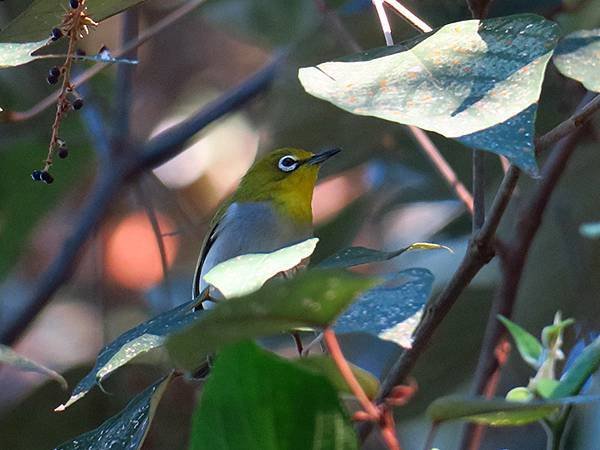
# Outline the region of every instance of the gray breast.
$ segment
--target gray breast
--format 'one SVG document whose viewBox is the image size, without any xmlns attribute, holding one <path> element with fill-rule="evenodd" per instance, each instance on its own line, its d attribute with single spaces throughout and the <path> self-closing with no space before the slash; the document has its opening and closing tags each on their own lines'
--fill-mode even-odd
<svg viewBox="0 0 600 450">
<path fill-rule="evenodd" d="M 305 226 L 298 226 L 280 215 L 269 204 L 262 202 L 234 203 L 230 206 L 216 229 L 216 239 L 210 248 L 202 265 L 201 271 L 200 292 L 207 286 L 202 277 L 217 264 L 240 255 L 251 253 L 268 253 L 304 240 L 312 236 L 312 228 Z"/>
</svg>

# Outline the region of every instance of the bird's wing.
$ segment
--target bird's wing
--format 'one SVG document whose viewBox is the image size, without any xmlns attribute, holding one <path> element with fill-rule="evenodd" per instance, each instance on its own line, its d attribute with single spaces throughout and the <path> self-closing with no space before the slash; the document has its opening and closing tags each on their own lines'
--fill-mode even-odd
<svg viewBox="0 0 600 450">
<path fill-rule="evenodd" d="M 193 285 L 192 300 L 194 300 L 200 295 L 201 291 L 200 291 L 202 267 L 209 251 L 218 236 L 219 225 L 226 211 L 229 206 L 229 202 L 226 202 L 217 212 L 211 222 L 209 230 L 204 239 L 195 270 L 193 281 Z"/>
</svg>

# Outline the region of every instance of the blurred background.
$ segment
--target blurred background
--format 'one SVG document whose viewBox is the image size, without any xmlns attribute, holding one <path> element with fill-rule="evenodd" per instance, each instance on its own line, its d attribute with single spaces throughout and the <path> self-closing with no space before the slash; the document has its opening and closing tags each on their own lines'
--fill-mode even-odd
<svg viewBox="0 0 600 450">
<path fill-rule="evenodd" d="M 337 32 L 312 0 L 211 0 L 140 48 L 135 72 L 131 118 L 133 137 L 140 142 L 182 120 L 265 64 L 276 50 L 286 46 L 291 55 L 272 88 L 245 108 L 217 122 L 187 142 L 185 151 L 154 171 L 146 173 L 115 198 L 109 215 L 88 243 L 70 282 L 64 285 L 17 343 L 14 349 L 64 374 L 72 387 L 90 368 L 100 347 L 139 322 L 190 299 L 192 274 L 207 224 L 219 202 L 230 193 L 257 155 L 283 145 L 315 150 L 337 145 L 345 151 L 325 166 L 313 200 L 319 245 L 315 260 L 351 244 L 393 250 L 419 240 L 449 245 L 456 253 L 430 252 L 409 254 L 367 270 L 387 272 L 414 266 L 429 268 L 435 275 L 434 295 L 452 275 L 465 250 L 471 227 L 469 216 L 400 125 L 352 115 L 305 94 L 297 79 L 297 69 L 349 54 L 347 38 Z M 65 119 L 62 134 L 69 144 L 70 157 L 54 165 L 55 182 L 50 186 L 31 182 L 29 175 L 45 156 L 53 113 L 50 109 L 34 120 L 16 124 L 0 124 L 0 330 L 17 318 L 41 273 L 48 267 L 72 231 L 97 169 L 97 141 L 89 133 L 89 121 L 98 121 L 108 135 L 113 131 L 114 67 L 95 77 L 85 88 L 85 109 Z M 592 123 L 554 195 L 529 258 L 514 320 L 537 335 L 559 309 L 578 324 L 567 335 L 567 347 L 600 325 L 600 241 L 582 238 L 577 231 L 581 223 L 599 220 L 600 120 Z M 164 371 L 154 360 L 142 358 L 114 374 L 104 385 L 110 396 L 97 390 L 62 414 L 51 411 L 69 395 L 37 375 L 0 367 L 0 447 L 8 449 L 46 449 L 100 424 Z M 491 299 L 499 279 L 498 267 L 492 263 L 477 277 L 447 318 L 414 372 L 421 389 L 414 400 L 398 412 L 399 435 L 406 449 L 421 448 L 430 425 L 422 413 L 435 397 L 469 390 Z M 177 378 L 162 401 L 144 449 L 184 449 L 196 388 Z M 496 0 L 490 17 L 531 11 L 558 21 L 564 32 L 600 26 L 600 1 Z M 52 91 L 44 79 L 52 61 L 43 60 L 0 72 L 0 107 L 12 110 L 26 110 Z M 550 63 L 539 108 L 537 128 L 542 133 L 570 115 L 584 92 L 580 84 L 562 77 Z M 352 37 L 365 49 L 385 44 L 370 0 L 328 1 Z M 404 3 L 433 27 L 471 18 L 464 0 L 423 0 Z M 600 408 L 593 404 L 577 407 L 569 449 L 597 449 Z M 483 448 L 545 448 L 543 431 L 539 425 L 522 429 L 489 431 Z M 121 46 L 122 13 L 101 24 L 80 46 L 90 54 Z M 467 186 L 471 177 L 471 151 L 457 143 L 432 134 L 432 138 Z M 142 30 L 182 3 L 176 0 L 148 1 L 136 8 Z M 531 370 L 513 354 L 503 373 L 500 396 L 514 385 L 526 385 Z M 497 156 L 486 156 L 486 187 L 491 201 L 503 173 Z M 511 213 L 527 195 L 533 180 L 523 179 L 502 225 L 501 235 L 511 237 Z M 443 449 L 456 448 L 461 424 L 443 425 L 435 445 Z M 30 3 L 10 0 L 0 3 L 0 29 Z M 396 43 L 417 33 L 390 13 Z M 156 238 L 148 213 L 155 212 L 166 251 L 166 267 L 162 265 Z"/>
</svg>

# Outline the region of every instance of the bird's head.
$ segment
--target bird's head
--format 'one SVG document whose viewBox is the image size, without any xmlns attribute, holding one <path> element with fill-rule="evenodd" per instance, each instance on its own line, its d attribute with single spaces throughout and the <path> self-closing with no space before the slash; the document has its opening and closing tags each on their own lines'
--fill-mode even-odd
<svg viewBox="0 0 600 450">
<path fill-rule="evenodd" d="M 295 148 L 282 148 L 273 151 L 254 163 L 243 178 L 234 197 L 234 201 L 271 201 L 284 213 L 289 215 L 298 220 L 312 220 L 311 207 L 312 195 L 320 166 L 325 161 L 339 152 L 337 148 L 315 153 Z"/>
</svg>

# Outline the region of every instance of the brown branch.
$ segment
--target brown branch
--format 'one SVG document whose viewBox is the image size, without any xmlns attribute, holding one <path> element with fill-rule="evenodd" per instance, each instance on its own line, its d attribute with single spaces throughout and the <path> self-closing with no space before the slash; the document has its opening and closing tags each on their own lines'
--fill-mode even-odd
<svg viewBox="0 0 600 450">
<path fill-rule="evenodd" d="M 578 112 L 538 140 L 538 148 L 549 145 L 555 138 L 559 140 L 542 169 L 541 180 L 528 201 L 523 204 L 517 215 L 517 227 L 513 243 L 505 247 L 502 260 L 503 280 L 491 306 L 481 351 L 474 379 L 473 392 L 476 396 L 484 392 L 488 395 L 494 394 L 497 386 L 501 363 L 495 350 L 504 337 L 504 328 L 497 319 L 499 313 L 510 318 L 516 301 L 518 289 L 527 257 L 535 236 L 541 225 L 543 215 L 550 198 L 573 152 L 580 137 L 583 125 L 600 106 L 598 98 L 588 94 L 577 109 Z M 462 441 L 462 448 L 475 449 L 483 436 L 483 427 L 467 426 Z M 572 133 L 564 138 L 566 130 Z"/>
<path fill-rule="evenodd" d="M 379 402 L 390 393 L 394 386 L 403 382 L 428 344 L 437 327 L 441 323 L 460 295 L 470 283 L 473 278 L 494 256 L 494 243 L 496 230 L 505 211 L 519 176 L 519 170 L 512 165 L 504 178 L 494 200 L 491 210 L 483 226 L 473 238 L 459 267 L 449 282 L 439 295 L 427 305 L 422 319 L 415 332 L 412 348 L 404 351 L 395 363 L 382 383 L 378 398 Z M 553 144 L 552 139 L 559 139 L 564 136 L 563 132 L 558 133 L 556 129 L 567 130 L 565 123 L 573 124 L 568 127 L 571 133 L 575 131 L 588 121 L 594 112 L 600 109 L 600 103 L 595 97 L 592 105 L 588 104 L 578 112 L 543 136 L 537 141 L 536 150 L 541 151 Z M 367 437 L 371 430 L 370 424 L 364 423 L 360 430 L 360 435 L 363 440 Z M 544 208 L 545 204 L 537 203 L 529 207 Z M 558 156 L 553 156 L 544 167 L 548 167 L 548 163 Z M 544 175 L 548 176 L 549 169 L 545 169 Z M 528 230 L 533 229 L 529 225 Z"/>
<path fill-rule="evenodd" d="M 182 5 L 159 21 L 145 29 L 135 40 L 129 42 L 121 48 L 112 51 L 112 55 L 115 59 L 121 57 L 142 45 L 152 38 L 159 35 L 163 31 L 207 0 L 190 0 Z M 5 111 L 0 114 L 0 122 L 18 122 L 28 120 L 38 115 L 56 102 L 60 92 L 55 92 L 39 102 L 27 111 Z M 73 80 L 71 84 L 75 88 L 88 81 L 100 72 L 105 68 L 111 65 L 110 63 L 97 63 Z"/>
</svg>

